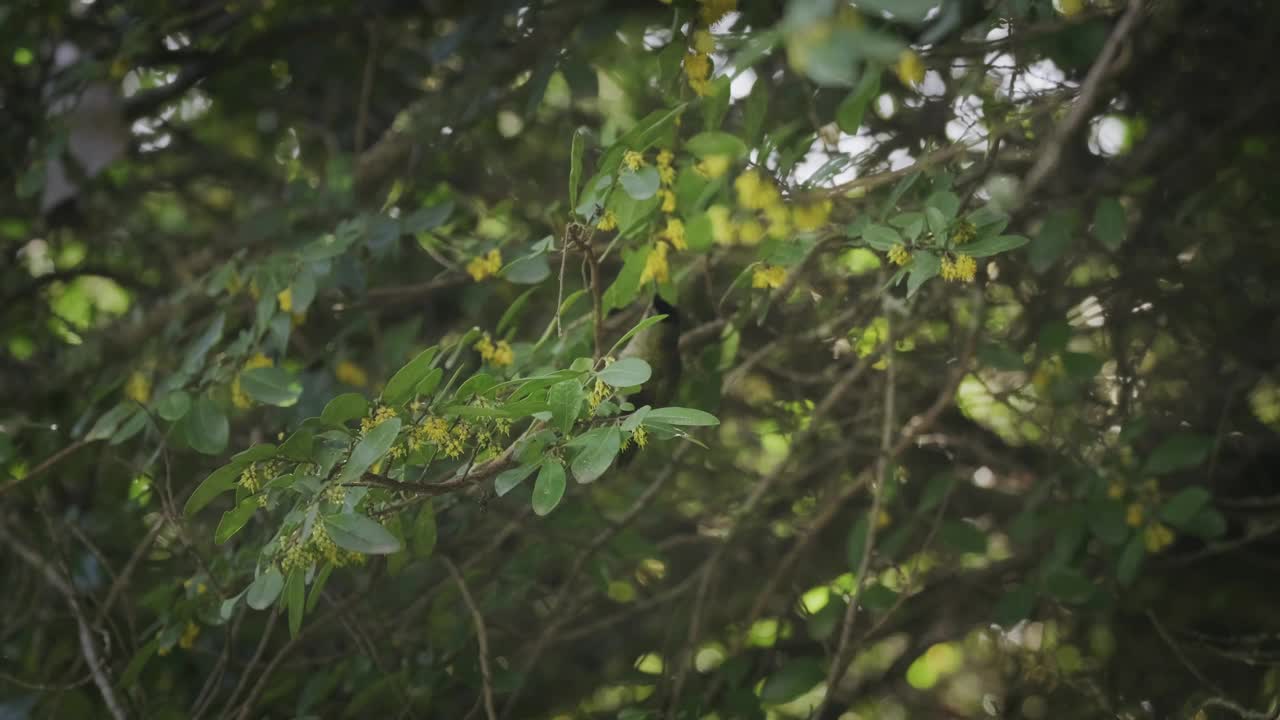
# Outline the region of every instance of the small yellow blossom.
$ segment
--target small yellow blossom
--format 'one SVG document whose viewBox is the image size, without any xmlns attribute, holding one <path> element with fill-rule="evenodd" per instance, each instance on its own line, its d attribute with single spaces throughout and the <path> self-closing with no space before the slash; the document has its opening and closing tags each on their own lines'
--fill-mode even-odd
<svg viewBox="0 0 1280 720">
<path fill-rule="evenodd" d="M 370 430 L 380 424 L 397 416 L 395 410 L 387 406 L 378 406 L 370 416 L 361 419 L 361 434 L 365 434 Z"/>
<path fill-rule="evenodd" d="M 734 241 L 734 228 L 730 216 L 730 210 L 722 205 L 712 205 L 706 212 L 711 224 L 713 241 L 720 245 L 731 245 Z"/>
<path fill-rule="evenodd" d="M 287 313 L 292 312 L 293 304 L 291 288 L 286 288 L 278 292 L 276 296 L 280 310 Z"/>
<path fill-rule="evenodd" d="M 668 218 L 666 227 L 661 235 L 677 250 L 682 251 L 687 249 L 686 232 L 682 221 L 677 218 Z"/>
<path fill-rule="evenodd" d="M 904 85 L 914 86 L 923 81 L 925 74 L 925 68 L 920 56 L 908 48 L 900 54 L 895 69 L 899 79 Z"/>
<path fill-rule="evenodd" d="M 763 238 L 765 233 L 764 229 L 759 222 L 753 219 L 748 219 L 736 225 L 736 234 L 740 243 L 746 246 L 754 246 L 759 244 Z"/>
<path fill-rule="evenodd" d="M 723 154 L 713 154 L 705 157 L 695 166 L 695 170 L 703 177 L 709 179 L 716 179 L 723 176 L 728 170 L 732 161 L 731 157 Z"/>
<path fill-rule="evenodd" d="M 1083 0 L 1059 0 L 1058 5 L 1059 12 L 1066 17 L 1071 17 L 1079 13 L 1083 10 L 1084 6 Z"/>
<path fill-rule="evenodd" d="M 892 522 L 892 515 L 883 509 L 879 511 L 877 518 L 877 528 L 882 529 L 888 527 Z"/>
<path fill-rule="evenodd" d="M 755 170 L 749 170 L 736 178 L 734 184 L 739 203 L 743 207 L 749 209 L 764 209 L 776 205 L 780 200 L 780 195 L 776 187 L 770 182 L 764 179 Z"/>
<path fill-rule="evenodd" d="M 659 168 L 671 167 L 674 159 L 674 154 L 668 149 L 661 149 L 656 157 L 656 163 Z"/>
<path fill-rule="evenodd" d="M 622 162 L 627 168 L 633 171 L 638 170 L 646 164 L 642 153 L 633 151 L 628 151 L 624 153 Z"/>
<path fill-rule="evenodd" d="M 783 240 L 791 236 L 792 231 L 791 213 L 787 206 L 777 203 L 766 207 L 764 211 L 768 223 L 767 228 L 767 235 L 776 240 Z"/>
<path fill-rule="evenodd" d="M 662 149 L 657 156 L 656 165 L 658 170 L 661 187 L 668 188 L 674 184 L 676 174 L 673 165 L 674 155 L 670 150 Z"/>
<path fill-rule="evenodd" d="M 888 259 L 893 263 L 900 266 L 904 266 L 912 261 L 912 254 L 902 245 L 894 245 L 888 252 Z"/>
<path fill-rule="evenodd" d="M 615 213 L 611 210 L 605 210 L 603 214 L 596 224 L 597 229 L 604 231 L 610 231 L 616 229 L 618 225 L 618 221 Z"/>
<path fill-rule="evenodd" d="M 1107 491 L 1108 498 L 1120 500 L 1124 495 L 1125 491 L 1124 485 L 1118 481 L 1110 484 Z"/>
<path fill-rule="evenodd" d="M 336 379 L 340 382 L 355 387 L 366 387 L 369 382 L 367 372 L 360 366 L 349 360 L 343 360 L 337 364 L 334 371 Z"/>
<path fill-rule="evenodd" d="M 975 260 L 967 255 L 958 255 L 953 259 L 949 257 L 942 258 L 940 276 L 947 281 L 972 282 L 976 276 L 977 265 Z"/>
<path fill-rule="evenodd" d="M 490 336 L 487 334 L 473 346 L 481 355 L 485 361 L 496 366 L 502 367 L 511 365 L 514 361 L 514 353 L 508 342 L 504 340 L 493 342 Z"/>
<path fill-rule="evenodd" d="M 715 51 L 715 41 L 711 33 L 705 30 L 700 29 L 693 32 L 691 45 L 697 52 L 702 53 L 709 54 Z"/>
<path fill-rule="evenodd" d="M 831 200 L 827 199 L 815 203 L 796 206 L 793 211 L 793 219 L 798 230 L 805 231 L 816 231 L 827 223 L 832 206 Z"/>
<path fill-rule="evenodd" d="M 713 25 L 730 12 L 736 10 L 737 6 L 737 0 L 699 0 L 701 6 L 700 11 L 700 18 L 703 23 L 708 26 Z"/>
<path fill-rule="evenodd" d="M 233 404 L 239 409 L 247 409 L 252 406 L 253 400 L 242 390 L 239 373 L 238 373 L 232 383 L 231 392 Z M 270 358 L 261 353 L 257 353 L 246 361 L 240 372 L 252 369 L 266 367 L 271 367 L 275 364 Z"/>
<path fill-rule="evenodd" d="M 676 209 L 676 197 L 673 191 L 664 188 L 659 190 L 658 194 L 661 199 L 661 210 L 665 213 L 673 213 Z"/>
<path fill-rule="evenodd" d="M 700 97 L 710 94 L 710 76 L 712 68 L 712 62 L 710 57 L 707 53 L 690 52 L 685 55 L 684 62 L 684 71 L 689 85 Z"/>
<path fill-rule="evenodd" d="M 479 282 L 495 274 L 501 269 L 502 263 L 501 253 L 496 249 L 490 251 L 482 257 L 478 256 L 474 258 L 467 264 L 466 269 L 475 282 Z"/>
<path fill-rule="evenodd" d="M 1152 524 L 1145 528 L 1143 533 L 1144 543 L 1147 550 L 1152 553 L 1156 553 L 1160 552 L 1171 544 L 1175 538 L 1174 534 L 1166 525 L 1157 522 Z"/>
<path fill-rule="evenodd" d="M 189 649 L 193 647 L 200 633 L 200 626 L 190 621 L 186 626 L 178 643 L 179 647 L 185 649 Z"/>
<path fill-rule="evenodd" d="M 588 399 L 590 409 L 593 414 L 599 405 L 612 394 L 607 385 L 598 379 L 590 392 Z"/>
<path fill-rule="evenodd" d="M 1126 514 L 1126 524 L 1132 527 L 1138 527 L 1142 525 L 1145 515 L 1145 511 L 1143 505 L 1139 503 L 1132 503 L 1127 507 Z"/>
<path fill-rule="evenodd" d="M 640 280 L 642 285 L 652 280 L 661 284 L 669 281 L 668 244 L 659 242 L 652 247 L 646 259 Z"/>
<path fill-rule="evenodd" d="M 148 375 L 140 371 L 134 371 L 128 378 L 125 385 L 124 393 L 127 398 L 144 405 L 148 402 L 151 394 L 151 383 Z"/>
<path fill-rule="evenodd" d="M 977 234 L 977 230 L 973 223 L 967 220 L 961 220 L 956 226 L 952 232 L 951 237 L 952 243 L 957 246 L 963 245 L 975 239 Z"/>
<path fill-rule="evenodd" d="M 778 266 L 771 266 L 762 264 L 755 268 L 752 275 L 752 287 L 759 289 L 775 289 L 781 287 L 787 275 L 785 268 Z"/>
</svg>

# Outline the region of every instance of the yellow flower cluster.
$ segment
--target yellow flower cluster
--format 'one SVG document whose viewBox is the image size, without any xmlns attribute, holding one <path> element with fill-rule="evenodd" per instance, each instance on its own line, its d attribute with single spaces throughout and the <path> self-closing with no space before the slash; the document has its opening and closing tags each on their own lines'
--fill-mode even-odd
<svg viewBox="0 0 1280 720">
<path fill-rule="evenodd" d="M 648 442 L 648 437 L 646 429 L 642 426 L 636 428 L 632 433 L 629 439 L 635 443 L 640 449 L 646 447 Z"/>
<path fill-rule="evenodd" d="M 140 371 L 134 371 L 128 378 L 125 385 L 124 393 L 127 398 L 144 405 L 148 402 L 151 394 L 151 382 L 147 374 Z"/>
<path fill-rule="evenodd" d="M 361 419 L 361 435 L 366 434 L 369 430 L 384 422 L 397 416 L 395 410 L 387 406 L 381 406 L 376 408 L 372 415 Z"/>
<path fill-rule="evenodd" d="M 241 386 L 239 373 L 232 382 L 231 392 L 233 404 L 239 409 L 249 409 L 253 403 L 252 399 L 244 392 Z M 272 367 L 275 363 L 263 353 L 258 353 L 248 359 L 242 367 L 241 372 L 252 369 L 266 367 Z"/>
<path fill-rule="evenodd" d="M 902 245 L 894 245 L 887 253 L 888 259 L 893 263 L 900 266 L 904 266 L 912 261 L 912 254 Z"/>
<path fill-rule="evenodd" d="M 662 212 L 670 214 L 675 212 L 676 208 L 676 196 L 672 190 L 665 188 L 658 189 L 658 195 L 661 200 L 661 208 Z"/>
<path fill-rule="evenodd" d="M 339 557 L 339 549 L 327 533 L 323 523 L 316 523 L 313 527 L 310 541 L 313 546 L 315 551 L 326 560 L 336 566 L 341 565 Z"/>
<path fill-rule="evenodd" d="M 291 288 L 286 288 L 276 294 L 278 304 L 281 311 L 287 313 L 292 312 L 292 295 Z"/>
<path fill-rule="evenodd" d="M 734 242 L 735 234 L 730 211 L 726 206 L 717 204 L 710 207 L 706 212 L 711 224 L 713 241 L 720 245 L 730 245 Z"/>
<path fill-rule="evenodd" d="M 786 278 L 786 269 L 782 267 L 763 264 L 756 267 L 752 276 L 752 287 L 758 289 L 775 289 L 781 287 Z"/>
<path fill-rule="evenodd" d="M 908 87 L 914 87 L 923 81 L 925 74 L 925 68 L 920 56 L 908 48 L 900 53 L 895 69 L 899 80 Z"/>
<path fill-rule="evenodd" d="M 644 265 L 640 280 L 642 285 L 652 280 L 661 284 L 669 281 L 670 274 L 669 263 L 667 258 L 669 245 L 662 242 L 656 242 L 651 248 Z"/>
<path fill-rule="evenodd" d="M 459 420 L 451 427 L 447 421 L 439 417 L 429 417 L 416 428 L 411 436 L 411 447 L 416 450 L 424 441 L 432 443 L 446 456 L 452 458 L 460 457 L 463 453 L 465 444 L 470 435 L 471 429 L 465 422 Z"/>
<path fill-rule="evenodd" d="M 663 231 L 660 236 L 668 242 L 677 250 L 682 251 L 688 248 L 685 229 L 682 221 L 677 218 L 668 218 L 666 227 Z"/>
<path fill-rule="evenodd" d="M 597 229 L 604 231 L 610 231 L 618 228 L 618 220 L 616 215 L 613 210 L 605 210 L 603 214 L 596 224 Z"/>
<path fill-rule="evenodd" d="M 707 179 L 716 179 L 723 176 L 728 170 L 732 162 L 731 156 L 717 154 L 715 155 L 708 155 L 695 165 L 695 170 L 699 175 Z"/>
<path fill-rule="evenodd" d="M 971 282 L 976 278 L 977 263 L 971 256 L 960 254 L 954 258 L 948 257 L 942 258 L 940 274 L 945 281 Z"/>
<path fill-rule="evenodd" d="M 633 171 L 639 170 L 646 164 L 642 153 L 634 151 L 625 151 L 622 162 L 624 166 Z"/>
<path fill-rule="evenodd" d="M 287 546 L 282 553 L 280 562 L 282 570 L 286 575 L 296 569 L 304 569 L 308 567 L 316 560 L 309 548 L 302 543 L 295 541 Z"/>
<path fill-rule="evenodd" d="M 828 198 L 813 203 L 798 205 L 793 208 L 792 213 L 796 227 L 799 231 L 815 231 L 827 224 L 833 203 Z"/>
<path fill-rule="evenodd" d="M 1145 518 L 1145 507 L 1140 503 L 1135 502 L 1130 504 L 1126 509 L 1126 524 L 1132 527 L 1138 527 L 1142 525 Z"/>
<path fill-rule="evenodd" d="M 692 50 L 685 55 L 683 68 L 689 85 L 698 96 L 707 96 L 710 92 L 710 76 L 713 64 L 710 55 Z"/>
<path fill-rule="evenodd" d="M 966 244 L 974 240 L 977 235 L 977 229 L 971 221 L 965 220 L 961 220 L 952 231 L 951 238 L 953 244 L 957 246 Z"/>
<path fill-rule="evenodd" d="M 485 333 L 484 337 L 472 346 L 481 356 L 484 361 L 498 367 L 510 366 L 514 361 L 514 353 L 508 342 L 504 340 L 493 342 L 489 334 Z"/>
<path fill-rule="evenodd" d="M 324 490 L 323 496 L 326 501 L 332 504 L 341 506 L 345 503 L 347 492 L 345 488 L 340 484 L 335 483 Z"/>
<path fill-rule="evenodd" d="M 1175 537 L 1173 532 L 1164 524 L 1157 522 L 1146 527 L 1143 532 L 1144 544 L 1148 552 L 1155 553 L 1160 552 L 1173 543 Z"/>
<path fill-rule="evenodd" d="M 183 649 L 191 649 L 194 645 L 200 633 L 200 626 L 193 622 L 188 622 L 178 642 L 179 647 Z"/>
<path fill-rule="evenodd" d="M 253 463 L 246 467 L 242 472 L 238 480 L 238 484 L 248 493 L 257 493 L 261 487 L 261 478 L 257 470 L 257 464 Z"/>
<path fill-rule="evenodd" d="M 366 387 L 369 381 L 367 372 L 360 366 L 349 360 L 343 360 L 338 363 L 334 371 L 336 379 L 340 382 L 355 387 Z"/>
<path fill-rule="evenodd" d="M 588 397 L 588 403 L 591 410 L 594 413 L 598 406 L 612 394 L 607 385 L 598 379 L 594 385 Z"/>
<path fill-rule="evenodd" d="M 485 256 L 478 256 L 474 258 L 467 264 L 466 269 L 475 282 L 479 282 L 487 278 L 496 274 L 502 267 L 502 260 L 500 252 L 496 249 L 492 249 Z"/>
<path fill-rule="evenodd" d="M 675 170 L 673 165 L 674 155 L 670 150 L 664 149 L 658 153 L 656 161 L 661 187 L 668 188 L 674 184 L 675 178 Z"/>
<path fill-rule="evenodd" d="M 748 170 L 740 175 L 733 181 L 739 205 L 747 209 L 761 210 L 780 205 L 781 197 L 777 188 L 770 182 L 762 178 L 759 173 L 753 170 Z"/>
</svg>

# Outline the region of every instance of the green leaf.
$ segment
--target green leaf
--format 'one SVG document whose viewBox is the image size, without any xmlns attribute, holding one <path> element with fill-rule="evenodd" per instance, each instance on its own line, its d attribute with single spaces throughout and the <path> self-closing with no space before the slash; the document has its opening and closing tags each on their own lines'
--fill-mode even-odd
<svg viewBox="0 0 1280 720">
<path fill-rule="evenodd" d="M 985 554 L 987 550 L 988 537 L 983 531 L 970 523 L 959 520 L 948 520 L 942 524 L 939 530 L 939 539 L 943 546 L 956 553 L 962 553 Z"/>
<path fill-rule="evenodd" d="M 1135 533 L 1125 547 L 1117 563 L 1117 579 L 1122 586 L 1129 586 L 1137 576 L 1145 555 L 1145 548 L 1142 533 Z"/>
<path fill-rule="evenodd" d="M 1008 628 L 1025 619 L 1029 618 L 1033 609 L 1037 593 L 1035 587 L 1029 584 L 1020 584 L 1007 591 L 996 604 L 993 610 L 992 618 L 994 622 L 1004 628 Z"/>
<path fill-rule="evenodd" d="M 1105 248 L 1115 251 L 1126 241 L 1127 225 L 1126 211 L 1124 207 L 1116 198 L 1108 197 L 1100 200 L 1095 210 L 1094 221 L 1094 233 Z"/>
<path fill-rule="evenodd" d="M 932 193 L 925 201 L 926 207 L 931 209 L 935 209 L 939 212 L 945 220 L 949 221 L 955 217 L 959 209 L 961 202 L 959 197 L 953 192 L 944 190 Z M 941 232 L 941 230 L 935 229 L 934 232 Z"/>
<path fill-rule="evenodd" d="M 174 390 L 165 394 L 156 405 L 156 412 L 163 419 L 170 422 L 175 422 L 183 418 L 192 406 L 191 394 L 181 390 Z"/>
<path fill-rule="evenodd" d="M 712 219 L 706 212 L 696 212 L 686 223 L 686 241 L 691 251 L 698 252 L 704 252 L 710 249 L 714 243 Z"/>
<path fill-rule="evenodd" d="M 1059 210 L 1050 213 L 1045 219 L 1034 241 L 1029 245 L 1028 258 L 1031 268 L 1037 273 L 1043 273 L 1053 266 L 1066 251 L 1072 242 L 1075 225 L 1075 216 L 1072 211 Z"/>
<path fill-rule="evenodd" d="M 402 544 L 396 537 L 380 524 L 368 517 L 357 513 L 343 513 L 323 516 L 325 529 L 335 544 L 344 549 L 354 552 L 371 555 L 391 554 L 402 550 Z"/>
<path fill-rule="evenodd" d="M 501 275 L 509 282 L 517 284 L 533 285 L 541 282 L 551 275 L 551 269 L 545 253 L 538 253 L 517 259 L 502 269 Z"/>
<path fill-rule="evenodd" d="M 431 556 L 437 543 L 438 537 L 438 530 L 435 512 L 432 502 L 428 500 L 423 506 L 418 515 L 413 530 L 413 545 L 414 551 L 419 557 L 426 558 Z"/>
<path fill-rule="evenodd" d="M 641 425 L 652 409 L 650 405 L 645 405 L 636 410 L 625 419 L 620 428 L 623 432 L 632 432 Z"/>
<path fill-rule="evenodd" d="M 299 632 L 304 613 L 305 589 L 305 569 L 300 567 L 291 571 L 287 579 L 285 591 L 288 619 L 291 636 L 296 637 Z"/>
<path fill-rule="evenodd" d="M 190 516 L 197 512 L 222 493 L 234 488 L 245 464 L 232 462 L 217 469 L 207 476 L 192 493 L 184 507 L 184 515 Z"/>
<path fill-rule="evenodd" d="M 404 233 L 412 235 L 422 232 L 433 230 L 446 222 L 452 212 L 454 205 L 453 201 L 447 199 L 436 204 L 420 208 L 404 218 L 401 224 L 401 228 Z"/>
<path fill-rule="evenodd" d="M 1218 538 L 1225 534 L 1227 530 L 1226 520 L 1222 513 L 1210 506 L 1205 506 L 1188 521 L 1178 528 L 1199 537 L 1206 539 L 1213 539 Z"/>
<path fill-rule="evenodd" d="M 85 442 L 90 442 L 110 438 L 124 421 L 138 411 L 139 407 L 134 401 L 130 400 L 119 403 L 98 418 L 93 427 L 85 437 Z"/>
<path fill-rule="evenodd" d="M 1129 538 L 1130 532 L 1126 521 L 1124 508 L 1119 503 L 1108 501 L 1100 501 L 1091 504 L 1087 517 L 1090 529 L 1096 537 L 1106 544 L 1118 546 L 1123 543 Z"/>
<path fill-rule="evenodd" d="M 302 461 L 311 460 L 314 444 L 314 432 L 310 429 L 304 427 L 291 434 L 280 446 L 278 454 L 289 459 Z"/>
<path fill-rule="evenodd" d="M 1051 572 L 1046 579 L 1046 591 L 1066 604 L 1080 604 L 1085 602 L 1095 593 L 1095 585 L 1090 579 L 1078 570 L 1074 568 L 1067 567 L 1057 569 Z"/>
<path fill-rule="evenodd" d="M 980 239 L 957 248 L 957 251 L 975 258 L 987 257 L 1025 246 L 1030 242 L 1028 238 L 1018 235 L 1000 235 Z"/>
<path fill-rule="evenodd" d="M 1103 367 L 1103 359 L 1087 353 L 1063 352 L 1061 356 L 1064 370 L 1071 377 L 1078 380 L 1087 380 L 1096 377 Z"/>
<path fill-rule="evenodd" d="M 482 395 L 496 386 L 497 382 L 489 373 L 479 372 L 469 378 L 460 386 L 455 394 L 455 401 L 464 402 L 477 395 Z"/>
<path fill-rule="evenodd" d="M 870 247 L 879 251 L 886 252 L 896 246 L 904 245 L 902 239 L 896 230 L 889 226 L 873 223 L 867 225 L 862 232 L 862 237 Z"/>
<path fill-rule="evenodd" d="M 872 100 L 879 95 L 881 72 L 873 68 L 868 68 L 861 77 L 856 88 L 841 102 L 836 111 L 836 120 L 839 127 L 843 132 L 853 135 L 857 133 L 862 124 L 863 117 Z"/>
<path fill-rule="evenodd" d="M 1022 371 L 1027 368 L 1021 354 L 1003 345 L 991 343 L 984 343 L 977 349 L 977 357 L 984 366 L 997 370 L 1008 371 Z"/>
<path fill-rule="evenodd" d="M 301 382 L 291 373 L 280 367 L 263 367 L 246 370 L 240 374 L 240 384 L 243 391 L 252 398 L 262 403 L 282 407 L 289 407 L 296 403 L 302 392 Z"/>
<path fill-rule="evenodd" d="M 320 416 L 323 422 L 330 425 L 341 426 L 350 421 L 364 416 L 368 411 L 368 402 L 364 395 L 352 392 L 339 395 L 335 397 L 327 403 Z"/>
<path fill-rule="evenodd" d="M 585 140 L 587 129 L 583 127 L 579 127 L 574 131 L 571 142 L 569 182 L 569 208 L 577 208 L 582 171 L 582 161 L 585 145 Z"/>
<path fill-rule="evenodd" d="M 495 492 L 498 497 L 504 496 L 518 485 L 539 467 L 531 464 L 529 465 L 521 465 L 517 467 L 506 470 L 496 476 L 495 481 Z"/>
<path fill-rule="evenodd" d="M 712 131 L 699 133 L 688 139 L 685 144 L 685 148 L 700 158 L 713 155 L 724 155 L 736 159 L 747 153 L 747 145 L 743 140 L 735 135 L 726 132 Z"/>
<path fill-rule="evenodd" d="M 360 479 L 371 466 L 384 456 L 394 443 L 401 426 L 400 418 L 392 418 L 382 422 L 370 429 L 355 446 L 337 478 L 339 484 L 349 483 Z"/>
<path fill-rule="evenodd" d="M 437 388 L 443 377 L 443 368 L 438 367 L 431 369 L 414 390 L 415 395 L 421 397 L 430 396 Z"/>
<path fill-rule="evenodd" d="M 789 702 L 808 692 L 825 679 L 824 663 L 819 658 L 805 657 L 790 660 L 765 680 L 760 692 L 760 700 L 765 703 L 780 704 Z"/>
<path fill-rule="evenodd" d="M 619 178 L 622 186 L 627 195 L 635 200 L 645 200 L 654 196 L 659 188 L 659 175 L 657 169 L 652 166 L 646 166 L 634 171 L 627 169 L 622 171 Z"/>
<path fill-rule="evenodd" d="M 916 513 L 925 513 L 939 506 L 956 481 L 955 476 L 948 472 L 942 472 L 929 479 L 920 498 Z"/>
<path fill-rule="evenodd" d="M 1190 433 L 1178 433 L 1169 437 L 1156 448 L 1147 459 L 1142 471 L 1143 475 L 1161 475 L 1198 466 L 1206 460 L 1212 448 L 1213 442 L 1212 438 L 1203 435 Z"/>
<path fill-rule="evenodd" d="M 751 91 L 745 101 L 743 113 L 743 140 L 750 146 L 758 145 L 763 130 L 769 104 L 770 94 L 769 83 L 755 82 L 752 87 Z M 741 51 L 732 64 L 737 69 L 741 70 L 749 66 L 740 63 Z M 777 40 L 771 37 L 769 48 Z M 743 45 L 749 45 L 753 40 L 749 40 Z"/>
<path fill-rule="evenodd" d="M 625 251 L 623 266 L 614 281 L 606 290 L 602 299 L 603 309 L 607 311 L 612 309 L 626 307 L 634 301 L 639 291 L 640 285 L 639 281 L 648 256 L 648 250 Z"/>
<path fill-rule="evenodd" d="M 663 314 L 659 314 L 644 318 L 620 338 L 609 351 L 607 355 L 612 356 L 623 346 L 625 342 L 643 330 L 666 319 L 667 315 Z"/>
<path fill-rule="evenodd" d="M 1193 486 L 1184 489 L 1163 503 L 1159 513 L 1161 519 L 1180 529 L 1185 528 L 1198 513 L 1210 503 L 1212 497 L 1209 491 L 1202 487 Z"/>
<path fill-rule="evenodd" d="M 680 407 L 667 407 L 651 410 L 643 419 L 645 424 L 652 423 L 679 426 L 714 426 L 719 425 L 719 420 L 713 415 L 700 410 Z"/>
<path fill-rule="evenodd" d="M 285 578 L 276 566 L 272 565 L 254 580 L 246 591 L 246 602 L 251 609 L 262 611 L 274 603 L 283 588 Z"/>
<path fill-rule="evenodd" d="M 139 409 L 114 432 L 109 440 L 109 445 L 119 445 L 135 435 L 145 427 L 149 420 L 148 414 Z"/>
<path fill-rule="evenodd" d="M 621 448 L 621 432 L 615 427 L 604 427 L 594 429 L 575 439 L 570 445 L 583 447 L 572 461 L 571 470 L 578 483 L 590 483 L 599 478 L 613 462 Z"/>
<path fill-rule="evenodd" d="M 854 522 L 846 539 L 846 558 L 849 568 L 856 573 L 860 566 L 868 535 L 869 524 L 865 513 L 862 513 Z"/>
<path fill-rule="evenodd" d="M 155 638 L 146 644 L 133 656 L 120 677 L 120 686 L 124 689 L 130 689 L 135 683 L 148 662 L 155 654 L 159 647 L 159 639 Z M 17 713 L 14 717 L 25 717 L 25 713 Z"/>
<path fill-rule="evenodd" d="M 237 533 L 243 527 L 259 508 L 257 496 L 250 496 L 245 498 L 233 509 L 224 512 L 220 522 L 215 531 L 214 539 L 217 544 L 223 544 Z"/>
<path fill-rule="evenodd" d="M 433 346 L 421 352 L 393 375 L 384 388 L 382 394 L 383 401 L 391 405 L 398 405 L 412 399 L 415 388 L 426 376 L 431 369 L 431 365 L 439 351 L 438 347 Z"/>
<path fill-rule="evenodd" d="M 542 465 L 536 480 L 532 496 L 532 509 L 538 516 L 544 516 L 550 513 L 560 502 L 563 497 L 566 487 L 566 474 L 563 466 L 558 460 L 548 459 Z"/>
<path fill-rule="evenodd" d="M 639 358 L 629 357 L 618 360 L 599 371 L 596 375 L 599 380 L 613 387 L 629 387 L 641 385 L 650 379 L 652 370 L 648 363 Z"/>
<path fill-rule="evenodd" d="M 184 419 L 186 439 L 189 445 L 199 453 L 211 455 L 221 453 L 226 447 L 229 437 L 229 422 L 225 415 L 211 399 L 206 396 L 200 396 Z"/>
<path fill-rule="evenodd" d="M 576 421 L 584 401 L 585 396 L 581 383 L 576 380 L 566 380 L 551 386 L 548 392 L 548 404 L 552 413 L 552 425 L 558 429 L 563 435 L 568 435 Z"/>
<path fill-rule="evenodd" d="M 514 301 L 511 303 L 503 313 L 495 329 L 495 335 L 503 335 L 507 330 L 512 328 L 520 316 L 527 305 L 531 295 L 538 291 L 539 288 L 534 287 L 526 290 Z M 418 394 L 422 394 L 419 389 Z"/>
<path fill-rule="evenodd" d="M 913 296 L 926 281 L 938 275 L 941 268 L 941 261 L 934 253 L 925 251 L 921 251 L 913 254 L 909 267 L 908 286 L 908 297 Z"/>
<path fill-rule="evenodd" d="M 861 601 L 866 608 L 875 611 L 886 611 L 893 607 L 899 597 L 898 593 L 880 583 L 876 583 L 864 589 L 862 594 Z"/>
</svg>

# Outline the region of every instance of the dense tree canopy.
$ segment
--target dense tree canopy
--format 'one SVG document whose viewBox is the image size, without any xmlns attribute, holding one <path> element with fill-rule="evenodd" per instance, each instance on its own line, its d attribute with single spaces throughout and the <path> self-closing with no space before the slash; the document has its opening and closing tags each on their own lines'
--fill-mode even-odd
<svg viewBox="0 0 1280 720">
<path fill-rule="evenodd" d="M 10 181 L 0 213 L 0 718 L 296 718 L 1273 718 L 1280 707 L 1280 624 L 1273 607 L 1280 454 L 1280 251 L 1277 246 L 1280 86 L 1273 85 L 1280 7 L 1267 0 L 476 0 L 15 1 L 0 6 L 0 155 Z"/>
</svg>

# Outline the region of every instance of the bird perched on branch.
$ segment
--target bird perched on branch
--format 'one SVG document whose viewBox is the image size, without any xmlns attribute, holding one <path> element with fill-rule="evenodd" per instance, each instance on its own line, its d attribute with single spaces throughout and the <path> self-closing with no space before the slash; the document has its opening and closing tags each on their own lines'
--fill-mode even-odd
<svg viewBox="0 0 1280 720">
<path fill-rule="evenodd" d="M 668 303 L 660 295 L 655 294 L 644 316 L 665 315 L 664 319 L 639 331 L 619 353 L 618 359 L 635 357 L 646 361 L 652 369 L 652 377 L 629 400 L 637 407 L 648 405 L 659 407 L 670 403 L 678 387 L 682 368 L 679 344 L 681 329 L 680 317 L 676 308 Z"/>
</svg>

